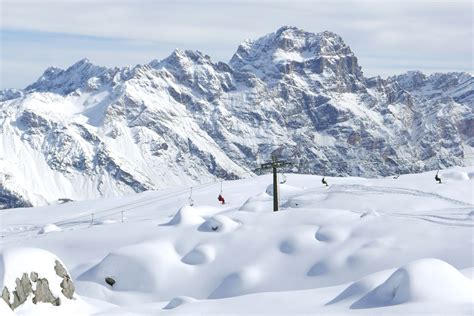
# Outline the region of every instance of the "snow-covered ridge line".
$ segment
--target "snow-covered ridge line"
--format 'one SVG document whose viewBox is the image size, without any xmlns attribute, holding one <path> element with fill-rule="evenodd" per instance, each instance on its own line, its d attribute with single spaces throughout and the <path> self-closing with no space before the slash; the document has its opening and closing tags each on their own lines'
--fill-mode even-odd
<svg viewBox="0 0 474 316">
<path fill-rule="evenodd" d="M 34 83 L 22 90 L 5 90 L 0 93 L 0 174 L 10 175 L 10 180 L 1 184 L 0 207 L 15 207 L 21 205 L 41 205 L 63 199 L 81 199 L 120 195 L 146 190 L 201 183 L 219 178 L 232 179 L 253 170 L 273 153 L 296 163 L 293 171 L 331 175 L 354 175 L 375 176 L 423 171 L 471 163 L 474 143 L 474 88 L 472 75 L 465 73 L 434 74 L 427 76 L 419 72 L 411 72 L 386 79 L 365 78 L 356 56 L 338 35 L 327 31 L 315 34 L 292 27 L 284 27 L 257 40 L 242 43 L 228 63 L 214 63 L 208 55 L 192 50 L 175 50 L 168 58 L 133 67 L 111 68 L 97 66 L 85 58 L 64 70 L 51 67 Z"/>
</svg>

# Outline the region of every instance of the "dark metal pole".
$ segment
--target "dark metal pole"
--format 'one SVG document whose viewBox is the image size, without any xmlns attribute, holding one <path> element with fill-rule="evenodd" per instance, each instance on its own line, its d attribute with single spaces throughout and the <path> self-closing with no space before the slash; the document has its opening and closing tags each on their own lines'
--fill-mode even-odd
<svg viewBox="0 0 474 316">
<path fill-rule="evenodd" d="M 278 211 L 279 207 L 278 198 L 278 184 L 277 173 L 277 169 L 275 165 L 273 167 L 273 210 L 274 212 Z"/>
<path fill-rule="evenodd" d="M 270 169 L 271 167 L 273 174 L 273 211 L 275 212 L 279 210 L 278 188 L 278 180 L 277 169 L 280 167 L 291 166 L 292 164 L 288 162 L 284 161 L 278 161 L 275 155 L 272 155 L 272 161 L 261 165 L 261 170 L 266 169 Z"/>
</svg>

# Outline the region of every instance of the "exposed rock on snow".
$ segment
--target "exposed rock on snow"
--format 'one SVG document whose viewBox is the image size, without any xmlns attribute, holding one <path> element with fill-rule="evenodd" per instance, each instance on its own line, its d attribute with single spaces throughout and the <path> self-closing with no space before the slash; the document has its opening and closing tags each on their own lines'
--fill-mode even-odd
<svg viewBox="0 0 474 316">
<path fill-rule="evenodd" d="M 106 277 L 105 280 L 106 283 L 112 287 L 113 287 L 116 282 L 116 280 L 114 278 L 110 277 Z"/>
<path fill-rule="evenodd" d="M 236 222 L 228 217 L 224 215 L 217 215 L 213 217 L 208 219 L 198 227 L 199 232 L 200 231 L 207 232 L 228 232 L 236 229 L 239 225 L 240 224 Z"/>
<path fill-rule="evenodd" d="M 45 278 L 39 278 L 36 283 L 36 286 L 35 295 L 32 299 L 32 302 L 35 304 L 42 302 L 46 303 L 50 303 L 55 306 L 59 306 L 61 304 L 61 300 L 60 297 L 55 297 L 51 292 L 48 280 Z M 13 304 L 11 308 L 14 308 Z"/>
<path fill-rule="evenodd" d="M 1 254 L 0 271 L 0 285 L 2 288 L 2 297 L 6 304 L 13 310 L 25 303 L 31 296 L 31 301 L 35 304 L 42 303 L 49 303 L 58 307 L 61 303 L 61 296 L 73 300 L 75 288 L 73 283 L 69 274 L 60 261 L 52 254 L 44 250 L 29 248 L 7 249 Z"/>
</svg>

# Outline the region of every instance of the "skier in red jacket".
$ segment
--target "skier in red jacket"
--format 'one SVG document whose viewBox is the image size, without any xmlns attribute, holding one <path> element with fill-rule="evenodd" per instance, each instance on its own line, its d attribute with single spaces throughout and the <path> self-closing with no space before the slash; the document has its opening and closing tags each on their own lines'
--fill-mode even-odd
<svg viewBox="0 0 474 316">
<path fill-rule="evenodd" d="M 223 196 L 220 194 L 219 193 L 218 200 L 221 204 L 225 204 L 225 200 Z"/>
</svg>

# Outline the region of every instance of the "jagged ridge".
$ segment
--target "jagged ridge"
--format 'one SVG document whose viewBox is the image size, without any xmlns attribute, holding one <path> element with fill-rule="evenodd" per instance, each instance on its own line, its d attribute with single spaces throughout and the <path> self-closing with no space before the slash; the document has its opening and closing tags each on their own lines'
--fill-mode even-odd
<svg viewBox="0 0 474 316">
<path fill-rule="evenodd" d="M 338 35 L 327 31 L 315 34 L 292 27 L 283 27 L 275 32 L 254 41 L 244 41 L 228 63 L 213 63 L 210 57 L 200 52 L 175 50 L 168 58 L 133 67 L 115 68 L 98 67 L 85 58 L 65 70 L 51 67 L 34 83 L 23 90 L 5 90 L 0 93 L 0 146 L 4 150 L 0 162 L 0 174 L 8 175 L 9 181 L 2 184 L 2 192 L 11 192 L 7 206 L 26 205 L 37 205 L 63 198 L 80 199 L 120 194 L 213 180 L 216 176 L 229 179 L 244 176 L 260 162 L 274 153 L 296 162 L 294 171 L 333 175 L 357 175 L 372 176 L 411 172 L 463 164 L 474 146 L 473 115 L 474 81 L 469 73 L 426 74 L 411 72 L 386 79 L 365 78 L 356 56 Z"/>
</svg>

